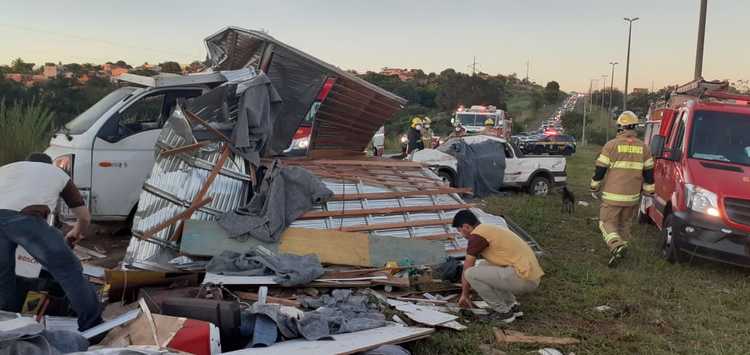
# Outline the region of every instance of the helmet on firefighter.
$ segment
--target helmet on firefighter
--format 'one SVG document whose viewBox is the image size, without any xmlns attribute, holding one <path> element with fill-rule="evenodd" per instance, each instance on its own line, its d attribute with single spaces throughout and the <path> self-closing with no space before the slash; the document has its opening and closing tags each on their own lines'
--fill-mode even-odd
<svg viewBox="0 0 750 355">
<path fill-rule="evenodd" d="M 421 126 L 422 124 L 422 119 L 419 119 L 421 118 L 415 116 L 415 117 L 412 118 L 411 123 L 411 127 L 413 128 L 417 128 L 417 126 Z"/>
<path fill-rule="evenodd" d="M 618 126 L 625 129 L 631 129 L 635 128 L 635 126 L 639 124 L 639 120 L 637 116 L 633 112 L 629 111 L 625 111 L 618 117 L 617 122 Z"/>
<path fill-rule="evenodd" d="M 490 118 L 489 118 L 485 120 L 484 125 L 487 126 L 491 127 L 494 126 L 494 120 Z"/>
</svg>

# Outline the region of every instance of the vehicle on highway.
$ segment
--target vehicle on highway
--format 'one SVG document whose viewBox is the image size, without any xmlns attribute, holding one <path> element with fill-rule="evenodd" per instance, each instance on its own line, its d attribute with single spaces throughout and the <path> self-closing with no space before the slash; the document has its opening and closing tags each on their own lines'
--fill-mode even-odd
<svg viewBox="0 0 750 355">
<path fill-rule="evenodd" d="M 523 188 L 533 195 L 543 196 L 548 194 L 554 186 L 561 186 L 567 183 L 566 164 L 566 158 L 557 156 L 526 156 L 519 150 L 504 139 L 485 135 L 452 138 L 436 149 L 428 149 L 415 152 L 409 159 L 429 165 L 431 169 L 448 182 L 451 186 L 455 186 L 458 173 L 458 162 L 456 158 L 446 152 L 448 147 L 456 140 L 463 140 L 469 144 L 479 143 L 485 140 L 492 140 L 502 143 L 504 147 L 506 166 L 503 181 L 503 187 Z"/>
<path fill-rule="evenodd" d="M 537 140 L 531 142 L 527 142 L 524 146 L 524 153 L 529 154 L 540 155 L 544 154 L 569 156 L 575 154 L 577 147 L 576 141 L 574 137 L 568 135 L 558 134 L 558 132 L 553 130 L 546 131 L 544 136 Z"/>
<path fill-rule="evenodd" d="M 650 112 L 646 124 L 646 143 L 650 146 L 655 162 L 654 174 L 655 184 L 655 196 L 642 200 L 640 220 L 652 220 L 662 231 L 661 251 L 664 258 L 671 262 L 678 261 L 686 254 L 743 266 L 750 267 L 750 254 L 748 244 L 750 237 L 750 104 L 750 96 L 728 93 L 728 82 L 707 82 L 698 80 L 677 88 L 671 95 L 669 100 Z"/>
<path fill-rule="evenodd" d="M 452 123 L 454 127 L 462 126 L 468 135 L 477 134 L 487 129 L 486 122 L 492 120 L 492 128 L 498 137 L 510 138 L 512 130 L 512 121 L 505 111 L 492 106 L 475 105 L 468 108 L 459 107 L 452 118 Z"/>
</svg>

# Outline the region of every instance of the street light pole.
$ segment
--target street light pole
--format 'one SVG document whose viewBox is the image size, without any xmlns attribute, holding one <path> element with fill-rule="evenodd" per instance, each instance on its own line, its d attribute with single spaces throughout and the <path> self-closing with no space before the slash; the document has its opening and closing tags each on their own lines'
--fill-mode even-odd
<svg viewBox="0 0 750 355">
<path fill-rule="evenodd" d="M 632 23 L 639 20 L 639 16 L 634 18 L 625 18 L 623 19 L 629 23 L 628 39 L 627 56 L 626 64 L 625 85 L 624 91 L 623 106 L 623 111 L 627 110 L 627 100 L 629 79 L 629 75 L 630 53 L 631 49 L 632 29 Z"/>
<path fill-rule="evenodd" d="M 703 56 L 704 49 L 705 31 L 706 24 L 707 4 L 707 0 L 701 0 L 701 3 L 698 35 L 696 55 L 695 70 L 694 79 L 698 80 L 702 78 Z"/>
<path fill-rule="evenodd" d="M 609 140 L 609 132 L 611 123 L 611 119 L 610 115 L 612 114 L 613 94 L 613 86 L 615 70 L 615 66 L 620 63 L 614 61 L 609 63 L 612 67 L 611 75 L 610 92 L 609 105 L 607 117 L 606 128 L 606 137 L 608 142 Z"/>
</svg>

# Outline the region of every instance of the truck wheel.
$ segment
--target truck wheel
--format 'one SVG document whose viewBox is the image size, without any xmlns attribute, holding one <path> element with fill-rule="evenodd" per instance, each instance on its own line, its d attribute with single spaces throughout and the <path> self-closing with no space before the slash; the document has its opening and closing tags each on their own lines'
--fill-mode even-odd
<svg viewBox="0 0 750 355">
<path fill-rule="evenodd" d="M 454 175 L 449 172 L 444 170 L 440 170 L 437 175 L 442 179 L 448 183 L 450 187 L 456 187 L 455 180 L 453 176 Z"/>
<path fill-rule="evenodd" d="M 549 193 L 551 185 L 550 180 L 542 176 L 536 176 L 531 182 L 529 186 L 529 193 L 534 196 L 545 196 Z"/>
<path fill-rule="evenodd" d="M 677 247 L 675 238 L 676 234 L 676 228 L 674 224 L 674 217 L 670 214 L 665 217 L 664 222 L 664 227 L 662 231 L 662 235 L 661 252 L 662 257 L 667 261 L 671 263 L 675 263 L 680 262 L 680 252 L 678 247 Z"/>
</svg>

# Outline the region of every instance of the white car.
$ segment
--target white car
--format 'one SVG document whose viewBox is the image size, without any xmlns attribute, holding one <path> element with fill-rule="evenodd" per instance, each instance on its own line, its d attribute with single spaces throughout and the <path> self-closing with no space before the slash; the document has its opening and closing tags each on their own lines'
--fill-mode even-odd
<svg viewBox="0 0 750 355">
<path fill-rule="evenodd" d="M 531 156 L 527 157 L 504 139 L 485 135 L 476 135 L 457 138 L 452 139 L 461 139 L 470 144 L 478 143 L 487 140 L 495 140 L 503 143 L 505 149 L 506 163 L 505 172 L 503 181 L 504 187 L 514 187 L 527 189 L 531 195 L 546 196 L 554 186 L 565 185 L 567 181 L 566 168 L 566 159 L 561 156 Z M 412 161 L 420 162 L 429 166 L 441 177 L 454 186 L 458 175 L 457 168 L 458 163 L 455 157 L 444 152 L 439 149 L 427 149 L 418 151 L 409 156 Z M 444 144 L 451 144 L 450 140 Z"/>
</svg>

